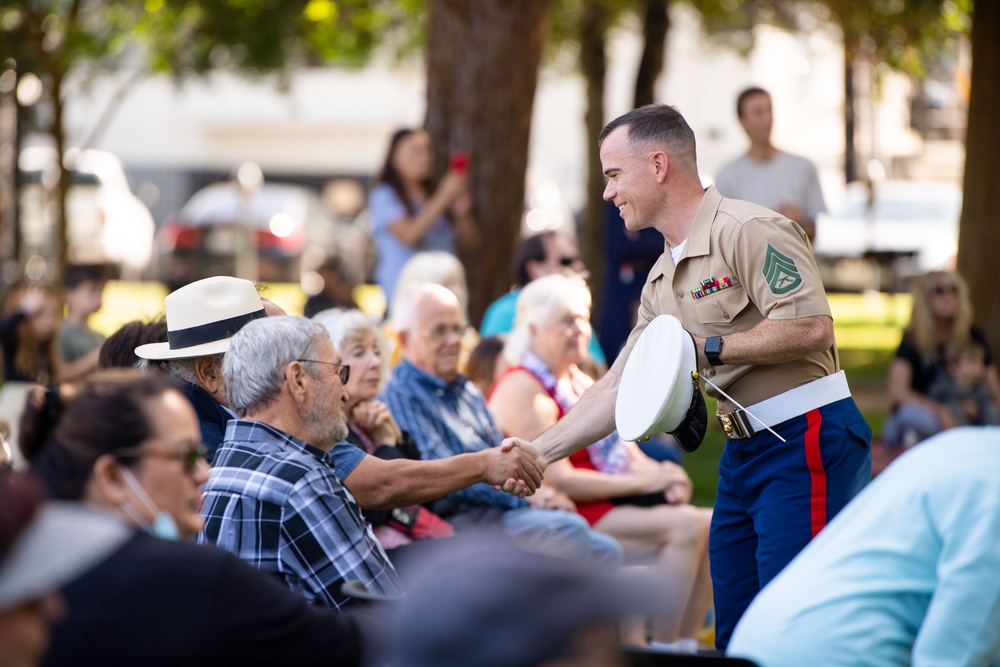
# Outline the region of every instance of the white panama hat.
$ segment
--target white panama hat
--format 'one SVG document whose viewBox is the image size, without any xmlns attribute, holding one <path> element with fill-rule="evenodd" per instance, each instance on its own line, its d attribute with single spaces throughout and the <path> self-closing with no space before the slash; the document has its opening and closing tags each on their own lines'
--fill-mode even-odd
<svg viewBox="0 0 1000 667">
<path fill-rule="evenodd" d="M 629 441 L 640 440 L 656 433 L 671 433 L 678 429 L 698 402 L 700 391 L 697 387 L 697 358 L 694 341 L 675 316 L 660 314 L 649 323 L 634 345 L 625 366 L 618 389 L 615 414 L 617 430 L 622 438 Z M 697 443 L 680 443 L 685 450 L 692 451 L 701 442 L 699 437 Z"/>
<path fill-rule="evenodd" d="M 167 324 L 167 342 L 146 344 L 135 348 L 137 357 L 154 360 L 167 360 L 206 356 L 228 352 L 231 337 L 248 322 L 266 315 L 260 298 L 252 281 L 226 276 L 216 276 L 193 282 L 178 289 L 167 296 L 164 301 Z"/>
</svg>

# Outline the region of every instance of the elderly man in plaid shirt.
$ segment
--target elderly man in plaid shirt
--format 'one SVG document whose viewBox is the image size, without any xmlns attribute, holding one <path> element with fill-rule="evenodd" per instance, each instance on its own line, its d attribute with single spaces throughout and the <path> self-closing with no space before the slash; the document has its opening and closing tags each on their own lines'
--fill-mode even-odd
<svg viewBox="0 0 1000 667">
<path fill-rule="evenodd" d="M 203 541 L 214 543 L 262 570 L 282 576 L 291 588 L 316 603 L 339 608 L 351 599 L 340 591 L 344 581 L 359 581 L 374 593 L 391 596 L 401 593 L 396 573 L 362 515 L 351 488 L 379 509 L 422 503 L 481 480 L 501 485 L 519 496 L 533 492 L 541 477 L 532 456 L 517 449 L 499 449 L 449 461 L 381 461 L 342 441 L 347 433 L 343 409 L 347 397 L 344 387 L 351 369 L 341 363 L 323 326 L 302 318 L 285 316 L 254 320 L 234 335 L 222 366 L 227 395 L 239 418 L 230 421 L 205 490 Z M 367 471 L 352 486 L 341 481 Z M 519 481 L 503 485 L 511 476 Z"/>
</svg>

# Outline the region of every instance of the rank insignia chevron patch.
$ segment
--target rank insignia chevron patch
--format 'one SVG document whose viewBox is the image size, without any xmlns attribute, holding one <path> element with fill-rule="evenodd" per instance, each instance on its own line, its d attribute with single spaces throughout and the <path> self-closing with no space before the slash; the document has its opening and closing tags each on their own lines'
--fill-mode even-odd
<svg viewBox="0 0 1000 667">
<path fill-rule="evenodd" d="M 802 279 L 792 258 L 781 253 L 769 244 L 767 248 L 764 266 L 762 271 L 772 292 L 777 295 L 785 295 L 801 285 Z"/>
</svg>

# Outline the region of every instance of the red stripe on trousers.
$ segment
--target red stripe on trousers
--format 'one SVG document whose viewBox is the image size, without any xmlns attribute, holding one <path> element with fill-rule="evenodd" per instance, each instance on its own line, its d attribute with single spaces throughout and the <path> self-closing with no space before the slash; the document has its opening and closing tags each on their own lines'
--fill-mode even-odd
<svg viewBox="0 0 1000 667">
<path fill-rule="evenodd" d="M 810 506 L 812 537 L 814 537 L 825 527 L 827 519 L 826 499 L 827 491 L 827 480 L 821 454 L 820 441 L 820 429 L 822 422 L 822 416 L 818 408 L 806 413 L 807 429 L 804 439 L 806 460 L 811 482 Z"/>
</svg>

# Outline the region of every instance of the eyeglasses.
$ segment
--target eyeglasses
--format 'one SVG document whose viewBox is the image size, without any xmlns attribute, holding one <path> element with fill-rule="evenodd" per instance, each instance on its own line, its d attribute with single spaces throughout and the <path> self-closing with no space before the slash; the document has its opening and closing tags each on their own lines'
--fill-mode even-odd
<svg viewBox="0 0 1000 667">
<path fill-rule="evenodd" d="M 337 367 L 337 373 L 343 385 L 346 385 L 350 376 L 350 366 L 348 365 L 332 362 L 310 359 L 296 359 L 296 361 L 305 362 L 318 363 Z"/>
<path fill-rule="evenodd" d="M 204 444 L 200 443 L 182 451 L 145 450 L 137 453 L 137 457 L 151 457 L 164 459 L 182 461 L 185 472 L 190 475 L 195 471 L 200 460 L 206 459 L 207 450 Z"/>
<path fill-rule="evenodd" d="M 930 292 L 935 295 L 954 294 L 958 294 L 958 286 L 953 284 L 938 284 L 931 287 Z"/>
<path fill-rule="evenodd" d="M 469 328 L 469 324 L 461 324 L 447 325 L 441 324 L 429 330 L 422 330 L 420 333 L 435 341 L 443 340 L 449 333 L 453 334 L 459 338 L 465 335 Z"/>
<path fill-rule="evenodd" d="M 565 256 L 558 259 L 558 264 L 564 267 L 570 267 L 574 264 L 578 262 L 582 261 L 582 258 L 578 255 L 573 256 Z"/>
</svg>

